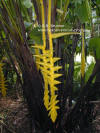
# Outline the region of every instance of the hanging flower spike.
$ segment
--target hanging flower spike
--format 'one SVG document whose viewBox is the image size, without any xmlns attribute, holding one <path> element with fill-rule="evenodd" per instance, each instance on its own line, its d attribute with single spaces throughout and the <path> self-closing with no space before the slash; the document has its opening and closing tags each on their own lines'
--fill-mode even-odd
<svg viewBox="0 0 100 133">
<path fill-rule="evenodd" d="M 5 97 L 6 95 L 6 89 L 7 91 L 6 85 L 7 87 L 6 83 L 6 80 L 5 80 L 2 67 L 3 67 L 3 63 L 0 63 L 0 87 L 2 96 Z"/>
<path fill-rule="evenodd" d="M 84 32 L 83 28 L 81 28 L 82 40 L 82 47 L 81 60 L 81 73 L 82 77 L 84 77 L 85 71 L 85 43 L 84 36 Z"/>
<path fill-rule="evenodd" d="M 42 16 L 42 33 L 43 45 L 41 49 L 41 46 L 37 45 L 38 46 L 33 46 L 35 50 L 37 47 L 38 51 L 39 49 L 43 52 L 41 53 L 39 52 L 38 54 L 37 50 L 34 56 L 36 57 L 36 64 L 38 64 L 37 67 L 39 64 L 39 71 L 40 69 L 43 76 L 44 82 L 44 104 L 46 108 L 49 112 L 49 115 L 53 123 L 56 121 L 57 117 L 57 111 L 59 108 L 57 104 L 58 104 L 59 100 L 57 100 L 56 90 L 57 92 L 58 90 L 58 89 L 56 85 L 60 84 L 61 82 L 55 79 L 60 77 L 63 75 L 61 74 L 57 74 L 58 70 L 62 69 L 62 66 L 55 66 L 55 62 L 56 62 L 61 59 L 57 57 L 53 57 L 53 40 L 54 38 L 58 38 L 66 35 L 79 34 L 81 33 L 77 32 L 73 32 L 57 33 L 53 33 L 52 35 L 51 30 L 51 0 L 48 0 L 48 33 L 49 45 L 49 49 L 46 49 L 46 44 L 45 27 L 45 20 L 44 9 L 43 0 L 40 0 Z M 40 59 L 37 59 L 38 58 Z"/>
<path fill-rule="evenodd" d="M 52 36 L 53 38 L 51 31 L 51 0 L 49 0 L 48 7 L 48 29 L 49 43 L 50 53 L 51 51 L 50 56 L 50 62 L 51 66 L 50 69 L 50 73 L 51 75 L 49 77 L 50 80 L 49 81 L 51 96 L 49 107 L 49 115 L 53 123 L 56 121 L 57 115 L 57 111 L 59 108 L 57 104 L 59 101 L 58 99 L 57 101 L 57 95 L 55 93 L 58 89 L 56 86 L 56 85 L 62 83 L 58 81 L 55 79 L 59 77 L 63 75 L 61 74 L 56 74 L 55 71 L 55 67 L 54 63 L 60 59 L 58 58 L 53 57 L 53 40 Z M 56 66 L 56 70 L 60 68 L 60 67 L 57 68 Z"/>
</svg>

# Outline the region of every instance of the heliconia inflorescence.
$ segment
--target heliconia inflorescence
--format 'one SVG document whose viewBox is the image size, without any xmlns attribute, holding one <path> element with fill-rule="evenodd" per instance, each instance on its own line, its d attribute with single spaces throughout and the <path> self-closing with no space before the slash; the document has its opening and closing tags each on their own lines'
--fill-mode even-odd
<svg viewBox="0 0 100 133">
<path fill-rule="evenodd" d="M 0 91 L 3 97 L 7 96 L 6 95 L 6 93 L 7 87 L 6 89 L 7 84 L 6 86 L 6 82 L 3 72 L 3 63 L 0 62 Z"/>
<path fill-rule="evenodd" d="M 60 77 L 63 75 L 58 73 L 59 70 L 62 69 L 62 66 L 55 66 L 56 62 L 60 60 L 60 58 L 56 57 L 54 57 L 53 52 L 53 40 L 54 38 L 58 38 L 66 35 L 79 34 L 81 33 L 77 32 L 57 33 L 51 33 L 51 0 L 48 0 L 48 35 L 49 43 L 49 47 L 50 48 L 46 49 L 46 44 L 45 27 L 45 20 L 44 9 L 43 0 L 40 0 L 42 16 L 42 33 L 43 45 L 41 45 L 35 44 L 35 46 L 31 46 L 35 49 L 35 54 L 34 56 L 36 60 L 37 68 L 39 71 L 40 69 L 43 76 L 44 82 L 44 89 L 45 87 L 44 94 L 44 104 L 47 110 L 48 112 L 49 110 L 49 115 L 53 123 L 56 121 L 57 115 L 57 110 L 59 109 L 58 102 L 59 104 L 59 99 L 58 101 L 56 91 L 58 91 L 58 87 L 56 85 L 60 84 L 61 82 L 56 79 Z M 41 51 L 43 52 L 40 52 Z"/>
</svg>

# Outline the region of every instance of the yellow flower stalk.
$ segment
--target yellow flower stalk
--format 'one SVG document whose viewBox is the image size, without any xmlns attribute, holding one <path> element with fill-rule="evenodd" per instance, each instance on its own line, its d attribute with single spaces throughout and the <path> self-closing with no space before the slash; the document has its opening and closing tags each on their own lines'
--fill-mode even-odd
<svg viewBox="0 0 100 133">
<path fill-rule="evenodd" d="M 6 95 L 6 89 L 7 91 L 6 85 L 6 81 L 4 76 L 2 66 L 3 68 L 3 63 L 0 63 L 0 90 L 2 91 L 0 91 L 3 97 L 7 96 Z"/>
<path fill-rule="evenodd" d="M 56 78 L 60 77 L 61 76 L 63 75 L 61 74 L 59 74 L 55 73 L 56 70 L 62 67 L 59 67 L 55 69 L 55 67 L 54 63 L 60 59 L 58 58 L 53 57 L 53 36 L 51 32 L 51 0 L 47 1 L 49 2 L 48 5 L 48 30 L 49 44 L 49 48 L 51 52 L 50 55 L 50 62 L 51 66 L 50 69 L 50 73 L 51 75 L 49 77 L 50 80 L 49 81 L 51 96 L 50 102 L 49 105 L 49 115 L 53 123 L 56 121 L 57 115 L 57 111 L 59 108 L 57 104 L 59 101 L 57 99 L 57 95 L 55 94 L 58 89 L 56 86 L 56 85 L 61 83 L 61 82 L 56 80 Z"/>
<path fill-rule="evenodd" d="M 50 51 L 46 50 L 46 43 L 45 28 L 45 22 L 44 9 L 43 0 L 40 0 L 41 7 L 42 17 L 42 33 L 43 45 L 42 50 L 40 46 L 38 48 L 38 45 L 33 48 L 36 48 L 41 49 L 43 54 L 42 53 L 42 57 L 36 50 L 36 56 L 35 54 L 36 60 L 36 61 L 38 68 L 40 68 L 41 71 L 43 75 L 44 81 L 44 89 L 45 87 L 44 94 L 44 104 L 47 110 L 48 110 L 49 104 L 49 97 L 48 82 L 48 74 L 47 76 L 48 70 L 47 71 L 48 67 L 48 60 L 49 52 Z M 40 60 L 41 59 L 43 60 Z"/>
<path fill-rule="evenodd" d="M 83 28 L 81 28 L 82 40 L 82 47 L 81 60 L 81 73 L 82 77 L 84 77 L 85 71 L 85 43 L 84 36 L 84 32 Z"/>
<path fill-rule="evenodd" d="M 44 71 L 47 71 L 48 67 L 49 66 L 44 65 L 47 64 L 48 53 L 46 53 L 46 42 L 45 29 L 45 22 L 44 9 L 43 0 L 39 0 L 41 1 L 42 13 L 42 31 L 43 37 L 42 35 L 43 41 L 43 54 L 45 54 L 44 58 L 43 59 L 43 64 L 44 62 L 43 69 L 44 67 L 43 71 L 44 70 L 43 72 L 41 68 L 41 70 L 43 74 L 44 80 L 44 90 L 45 88 L 44 93 L 44 104 L 47 110 L 48 110 L 49 104 L 49 96 L 48 83 L 47 73 Z"/>
</svg>

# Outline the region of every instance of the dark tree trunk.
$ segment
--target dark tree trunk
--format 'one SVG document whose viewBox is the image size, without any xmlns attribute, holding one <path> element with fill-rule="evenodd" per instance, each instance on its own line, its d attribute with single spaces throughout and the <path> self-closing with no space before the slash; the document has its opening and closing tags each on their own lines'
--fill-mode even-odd
<svg viewBox="0 0 100 133">
<path fill-rule="evenodd" d="M 22 87 L 23 89 L 23 93 L 27 101 L 29 109 L 31 115 L 31 119 L 33 127 L 33 132 L 34 130 L 38 131 L 39 130 L 44 133 L 48 130 L 53 130 L 52 133 L 56 131 L 55 130 L 54 126 L 48 116 L 48 113 L 44 106 L 43 99 L 44 92 L 43 83 L 39 73 L 37 70 L 36 65 L 34 61 L 33 57 L 28 47 L 27 41 L 25 33 L 25 29 L 22 17 L 20 13 L 20 11 L 18 7 L 17 3 L 14 3 L 17 10 L 16 12 L 18 17 L 18 21 L 20 25 L 21 32 L 22 34 L 23 39 L 22 41 L 19 35 L 17 31 L 16 33 L 16 29 L 13 29 L 14 27 L 12 28 L 14 31 L 14 33 L 11 32 L 8 27 L 6 27 L 3 23 L 2 26 L 6 34 L 7 38 L 9 42 L 9 46 L 12 51 L 13 55 L 15 56 L 18 63 L 20 67 L 22 74 L 23 83 Z M 5 20 L 7 21 L 10 26 L 10 22 L 8 17 L 7 14 L 6 10 L 3 10 L 2 12 Z M 38 13 L 38 10 L 36 6 L 37 11 Z M 36 1 L 32 1 L 35 2 L 36 5 Z M 45 8 L 47 8 L 46 6 Z"/>
<path fill-rule="evenodd" d="M 66 109 L 66 104 L 68 104 L 67 109 L 67 111 L 70 106 L 71 108 L 72 102 L 72 94 L 73 90 L 72 92 L 73 86 L 73 81 L 74 67 L 74 56 L 76 49 L 78 40 L 78 36 L 74 36 L 73 41 L 72 48 L 72 52 L 70 57 L 69 66 L 68 73 L 66 78 L 66 82 L 63 93 L 63 105 L 62 103 L 63 109 L 63 118 L 64 116 L 65 118 L 64 113 Z"/>
<path fill-rule="evenodd" d="M 94 68 L 93 72 L 85 86 L 83 87 L 78 98 L 76 103 L 74 107 L 68 115 L 67 118 L 65 125 L 65 129 L 66 129 L 68 133 L 71 133 L 73 131 L 81 130 L 79 131 L 83 133 L 88 132 L 83 130 L 84 129 L 88 127 L 89 125 L 90 127 L 89 123 L 89 121 L 91 125 L 91 123 L 93 118 L 92 114 L 93 116 L 92 110 L 93 112 L 93 106 L 90 102 L 91 100 L 95 100 L 97 95 L 98 95 L 99 92 L 100 94 L 100 82 L 95 81 L 95 82 L 93 85 L 92 82 L 93 80 L 96 75 L 98 75 L 98 72 L 100 72 L 100 61 L 98 64 L 97 62 Z M 91 121 L 89 120 L 90 118 L 91 120 Z M 86 123 L 87 121 L 87 125 Z M 89 132 L 91 133 L 91 131 Z M 85 118 L 87 119 L 84 119 Z"/>
<path fill-rule="evenodd" d="M 12 51 L 12 52 L 16 58 L 17 61 L 20 67 L 22 73 L 23 85 L 23 92 L 28 104 L 29 109 L 31 114 L 32 119 L 32 123 L 34 123 L 35 128 L 43 130 L 43 131 L 47 129 L 48 127 L 45 125 L 51 120 L 49 120 L 48 115 L 43 103 L 43 92 L 44 90 L 41 78 L 40 77 L 39 72 L 37 70 L 36 65 L 33 58 L 32 54 L 31 54 L 27 44 L 25 36 L 23 35 L 25 39 L 24 38 L 24 43 L 21 39 L 20 41 L 19 35 L 15 31 L 13 35 L 10 32 L 8 28 L 4 28 L 6 27 L 2 24 L 4 30 L 6 34 L 7 38 L 9 42 L 9 46 Z M 6 16 L 6 12 L 4 12 L 5 21 L 7 19 L 8 24 L 9 22 L 9 20 L 7 14 Z M 21 16 L 18 18 L 21 19 Z"/>
</svg>

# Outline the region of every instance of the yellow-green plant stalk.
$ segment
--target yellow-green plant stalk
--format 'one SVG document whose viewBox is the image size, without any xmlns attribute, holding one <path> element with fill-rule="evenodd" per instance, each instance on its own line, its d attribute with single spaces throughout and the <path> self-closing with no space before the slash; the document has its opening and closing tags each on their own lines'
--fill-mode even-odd
<svg viewBox="0 0 100 133">
<path fill-rule="evenodd" d="M 43 0 L 41 0 L 42 14 L 42 32 L 43 46 L 43 50 L 42 51 L 44 56 L 43 57 L 43 61 L 44 65 L 43 65 L 41 70 L 43 74 L 44 82 L 44 104 L 47 110 L 48 110 L 49 104 L 49 96 L 48 83 L 48 74 L 47 76 L 48 66 L 46 65 L 48 62 L 47 58 L 48 60 L 48 53 L 46 49 L 46 42 L 45 29 L 45 20 L 44 9 Z"/>
<path fill-rule="evenodd" d="M 6 95 L 6 93 L 7 87 L 6 89 L 7 84 L 6 86 L 6 82 L 3 72 L 3 63 L 0 62 L 0 91 L 3 97 L 7 96 Z"/>
<path fill-rule="evenodd" d="M 84 34 L 84 30 L 85 29 L 81 28 L 82 40 L 82 47 L 81 60 L 81 73 L 82 77 L 84 77 L 85 71 L 85 45 Z"/>
<path fill-rule="evenodd" d="M 49 54 L 47 49 L 46 51 L 46 43 L 45 28 L 45 22 L 44 9 L 43 0 L 40 0 L 41 7 L 42 17 L 42 34 L 43 44 L 42 49 L 38 44 L 36 48 L 41 49 L 43 54 L 41 56 L 38 51 L 38 53 L 36 53 L 36 59 L 37 57 L 36 62 L 38 66 L 38 69 L 39 67 L 43 75 L 44 81 L 44 89 L 45 87 L 44 94 L 44 104 L 47 110 L 48 110 L 49 104 L 49 97 L 48 82 L 48 73 L 47 75 L 48 71 L 48 66 L 47 61 L 48 63 L 48 58 Z"/>
</svg>

